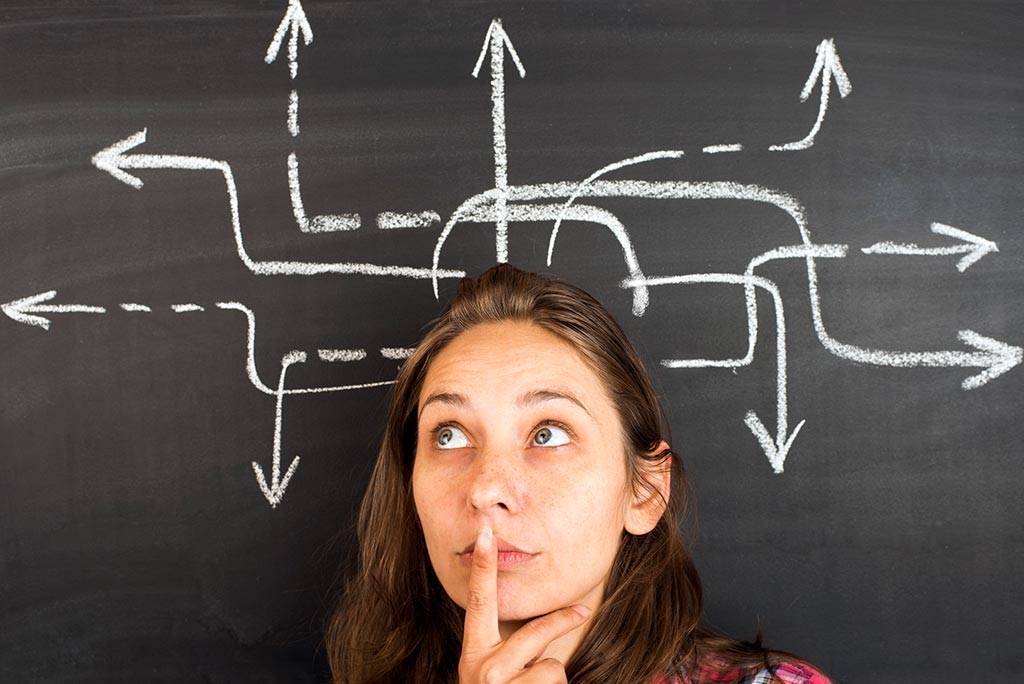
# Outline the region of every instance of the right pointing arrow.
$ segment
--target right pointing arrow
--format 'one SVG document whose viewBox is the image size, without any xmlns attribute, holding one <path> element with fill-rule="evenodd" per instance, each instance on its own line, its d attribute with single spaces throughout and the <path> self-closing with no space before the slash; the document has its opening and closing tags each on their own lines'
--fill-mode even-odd
<svg viewBox="0 0 1024 684">
<path fill-rule="evenodd" d="M 805 102 L 809 97 L 820 77 L 821 91 L 818 117 L 810 132 L 801 140 L 780 145 L 773 145 L 768 148 L 772 151 L 783 151 L 807 149 L 813 145 L 815 137 L 819 131 L 827 111 L 832 79 L 836 82 L 841 97 L 845 98 L 852 91 L 852 86 L 839 58 L 833 39 L 829 38 L 822 41 L 816 48 L 817 55 L 815 63 L 800 95 L 800 101 Z"/>
<path fill-rule="evenodd" d="M 999 251 L 997 244 L 993 242 L 968 232 L 942 223 L 935 222 L 930 225 L 933 233 L 944 235 L 960 240 L 962 244 L 936 248 L 923 248 L 913 244 L 901 244 L 890 242 L 880 242 L 861 250 L 866 254 L 913 255 L 924 256 L 940 256 L 960 254 L 964 254 L 957 264 L 957 268 L 961 273 L 988 254 Z"/>
</svg>

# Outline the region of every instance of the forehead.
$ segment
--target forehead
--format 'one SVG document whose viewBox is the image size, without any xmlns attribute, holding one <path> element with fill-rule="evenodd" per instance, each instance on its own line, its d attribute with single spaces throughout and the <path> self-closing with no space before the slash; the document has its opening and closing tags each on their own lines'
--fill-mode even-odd
<svg viewBox="0 0 1024 684">
<path fill-rule="evenodd" d="M 518 396 L 525 392 L 550 389 L 570 390 L 588 403 L 610 403 L 604 384 L 579 351 L 560 337 L 533 323 L 521 321 L 504 321 L 477 325 L 457 336 L 436 356 L 428 368 L 418 402 L 435 392 L 448 392 L 460 394 L 486 393 L 488 399 L 497 396 Z"/>
</svg>

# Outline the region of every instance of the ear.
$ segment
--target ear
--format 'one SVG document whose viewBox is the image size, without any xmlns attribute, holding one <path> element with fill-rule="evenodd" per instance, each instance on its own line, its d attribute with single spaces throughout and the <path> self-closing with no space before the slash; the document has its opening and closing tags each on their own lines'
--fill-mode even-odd
<svg viewBox="0 0 1024 684">
<path fill-rule="evenodd" d="M 625 528 L 627 532 L 639 536 L 652 531 L 664 513 L 670 495 L 672 455 L 668 453 L 664 458 L 657 462 L 644 461 L 643 471 L 639 474 L 648 485 L 635 487 L 626 514 Z M 670 446 L 662 440 L 650 454 L 655 454 L 668 451 Z"/>
</svg>

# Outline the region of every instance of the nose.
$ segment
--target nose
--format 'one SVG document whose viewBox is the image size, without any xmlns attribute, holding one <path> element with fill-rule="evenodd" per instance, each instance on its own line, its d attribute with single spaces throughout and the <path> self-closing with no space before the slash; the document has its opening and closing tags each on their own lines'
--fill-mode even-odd
<svg viewBox="0 0 1024 684">
<path fill-rule="evenodd" d="M 467 505 L 479 513 L 488 513 L 500 511 L 513 513 L 520 509 L 521 487 L 521 476 L 514 454 L 497 450 L 484 450 L 475 457 L 470 474 L 467 498 Z"/>
</svg>

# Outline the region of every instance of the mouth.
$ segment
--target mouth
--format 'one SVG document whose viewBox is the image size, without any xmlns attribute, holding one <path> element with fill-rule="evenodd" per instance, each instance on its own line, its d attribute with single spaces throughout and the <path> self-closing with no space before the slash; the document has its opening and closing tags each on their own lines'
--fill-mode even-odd
<svg viewBox="0 0 1024 684">
<path fill-rule="evenodd" d="M 533 553 L 523 550 L 499 537 L 495 537 L 495 541 L 498 549 L 498 569 L 502 570 L 525 564 L 537 556 L 537 553 Z M 468 565 L 472 563 L 474 552 L 475 542 L 468 544 L 458 555 L 461 561 Z"/>
</svg>

